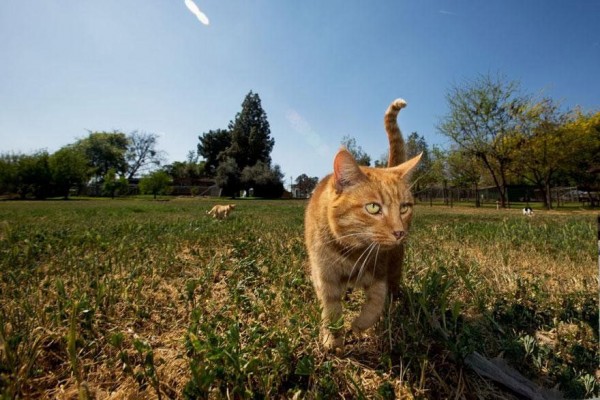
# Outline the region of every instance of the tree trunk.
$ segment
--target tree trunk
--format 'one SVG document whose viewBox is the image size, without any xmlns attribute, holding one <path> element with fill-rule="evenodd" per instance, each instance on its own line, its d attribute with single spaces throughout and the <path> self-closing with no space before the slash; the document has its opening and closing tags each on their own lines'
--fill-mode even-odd
<svg viewBox="0 0 600 400">
<path fill-rule="evenodd" d="M 544 200 L 547 210 L 551 210 L 552 208 L 552 197 L 550 185 L 547 183 L 546 182 L 544 190 L 545 192 L 545 198 Z"/>
</svg>

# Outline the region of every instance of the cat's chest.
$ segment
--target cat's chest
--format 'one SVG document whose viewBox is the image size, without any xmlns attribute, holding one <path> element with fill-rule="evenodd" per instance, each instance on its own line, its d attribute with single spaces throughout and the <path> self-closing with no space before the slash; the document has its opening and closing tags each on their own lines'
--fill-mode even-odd
<svg viewBox="0 0 600 400">
<path fill-rule="evenodd" d="M 384 277 L 387 270 L 388 257 L 387 252 L 383 251 L 377 247 L 373 246 L 362 249 L 344 253 L 343 251 L 338 254 L 337 261 L 337 268 L 339 272 L 341 280 L 350 283 L 355 282 L 355 286 L 360 286 L 362 281 L 371 281 L 375 278 L 380 278 Z"/>
</svg>

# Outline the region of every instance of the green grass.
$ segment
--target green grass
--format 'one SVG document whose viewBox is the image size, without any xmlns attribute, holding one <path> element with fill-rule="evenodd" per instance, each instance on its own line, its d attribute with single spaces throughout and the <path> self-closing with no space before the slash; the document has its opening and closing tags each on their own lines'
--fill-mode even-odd
<svg viewBox="0 0 600 400">
<path fill-rule="evenodd" d="M 522 217 L 521 211 L 418 206 L 408 248 L 402 298 L 390 303 L 383 318 L 365 339 L 349 337 L 342 357 L 324 353 L 318 339 L 319 309 L 307 273 L 302 231 L 305 202 L 240 200 L 231 218 L 218 222 L 205 215 L 216 200 L 180 199 L 158 201 L 142 200 L 1 202 L 0 212 L 0 398 L 132 396 L 156 398 L 290 398 L 446 398 L 476 393 L 481 398 L 505 398 L 509 393 L 464 368 L 462 358 L 475 349 L 490 358 L 501 355 L 511 365 L 543 387 L 558 386 L 570 398 L 598 396 L 598 293 L 595 213 L 537 211 L 533 218 Z M 345 306 L 350 313 L 357 312 L 362 296 L 354 292 Z"/>
</svg>

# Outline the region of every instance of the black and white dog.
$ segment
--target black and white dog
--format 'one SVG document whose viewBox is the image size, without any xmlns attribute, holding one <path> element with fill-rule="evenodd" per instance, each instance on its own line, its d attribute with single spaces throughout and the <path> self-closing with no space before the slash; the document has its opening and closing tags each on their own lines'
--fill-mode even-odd
<svg viewBox="0 0 600 400">
<path fill-rule="evenodd" d="M 531 207 L 527 206 L 528 207 L 523 208 L 522 213 L 523 211 L 523 215 L 529 216 L 533 216 L 533 211 Z"/>
</svg>

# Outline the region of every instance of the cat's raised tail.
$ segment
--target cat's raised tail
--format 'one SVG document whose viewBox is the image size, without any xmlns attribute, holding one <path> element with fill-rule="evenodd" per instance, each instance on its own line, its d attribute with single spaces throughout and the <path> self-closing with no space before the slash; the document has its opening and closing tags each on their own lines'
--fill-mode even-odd
<svg viewBox="0 0 600 400">
<path fill-rule="evenodd" d="M 397 122 L 397 115 L 401 109 L 407 106 L 406 100 L 399 98 L 392 102 L 386 111 L 384 118 L 384 124 L 388 137 L 390 147 L 389 150 L 388 167 L 394 167 L 406 161 L 406 157 L 405 142 Z"/>
</svg>

